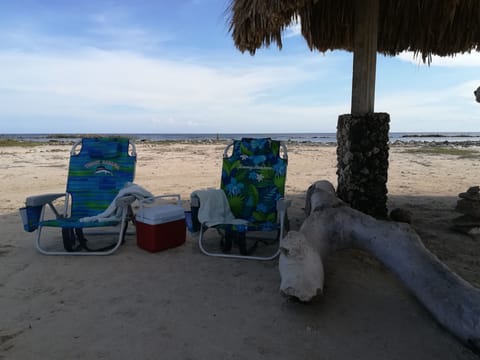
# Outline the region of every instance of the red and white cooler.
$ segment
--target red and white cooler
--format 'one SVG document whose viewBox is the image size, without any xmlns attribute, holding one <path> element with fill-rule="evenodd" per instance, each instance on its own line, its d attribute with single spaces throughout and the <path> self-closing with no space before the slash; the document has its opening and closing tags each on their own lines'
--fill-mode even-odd
<svg viewBox="0 0 480 360">
<path fill-rule="evenodd" d="M 167 205 L 142 206 L 138 211 L 136 215 L 136 223 L 137 245 L 141 248 L 150 252 L 156 252 L 181 245 L 186 241 L 186 232 L 185 215 L 183 207 L 178 205 L 166 204 Z"/>
</svg>

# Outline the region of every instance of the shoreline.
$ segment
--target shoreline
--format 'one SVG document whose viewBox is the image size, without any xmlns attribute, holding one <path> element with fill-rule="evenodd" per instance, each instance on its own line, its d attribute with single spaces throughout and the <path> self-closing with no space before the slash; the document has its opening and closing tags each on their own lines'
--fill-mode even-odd
<svg viewBox="0 0 480 360">
<path fill-rule="evenodd" d="M 290 144 L 302 143 L 309 144 L 320 144 L 328 146 L 333 146 L 337 143 L 336 133 L 309 133 L 302 132 L 298 133 L 181 133 L 103 133 L 99 134 L 91 133 L 73 133 L 57 134 L 53 133 L 35 134 L 0 134 L 0 144 L 5 143 L 18 141 L 26 143 L 66 143 L 71 144 L 83 137 L 104 137 L 108 136 L 117 137 L 126 137 L 132 140 L 136 143 L 169 143 L 173 142 L 192 143 L 212 143 L 228 141 L 244 137 L 250 138 L 269 137 Z M 389 144 L 392 146 L 408 144 L 442 144 L 454 146 L 480 146 L 480 132 L 389 132 Z"/>
<path fill-rule="evenodd" d="M 388 143 L 390 147 L 416 147 L 420 146 L 443 147 L 480 147 L 480 141 L 471 141 L 467 140 L 463 141 L 450 141 L 446 140 L 442 141 L 410 140 L 407 141 L 398 139 Z M 228 144 L 232 139 L 211 140 L 213 139 L 169 139 L 161 140 L 133 139 L 131 137 L 135 144 L 163 145 L 186 144 L 215 145 Z M 37 140 L 37 141 L 17 139 L 5 137 L 0 140 L 0 148 L 7 147 L 25 147 L 51 145 L 72 145 L 81 138 L 73 140 L 58 140 L 54 139 L 46 140 Z M 287 140 L 283 142 L 287 145 L 303 145 L 323 147 L 332 147 L 337 146 L 337 142 L 320 142 L 308 140 Z"/>
</svg>

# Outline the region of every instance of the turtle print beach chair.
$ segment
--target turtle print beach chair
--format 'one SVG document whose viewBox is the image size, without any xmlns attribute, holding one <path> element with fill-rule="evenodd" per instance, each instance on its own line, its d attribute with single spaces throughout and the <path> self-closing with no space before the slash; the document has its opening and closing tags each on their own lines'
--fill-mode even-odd
<svg viewBox="0 0 480 360">
<path fill-rule="evenodd" d="M 193 192 L 191 197 L 192 211 L 192 217 L 200 227 L 199 244 L 201 251 L 207 255 L 223 257 L 264 260 L 271 260 L 279 255 L 279 241 L 283 236 L 288 224 L 286 217 L 286 212 L 290 202 L 284 200 L 286 176 L 288 160 L 286 147 L 282 142 L 266 138 L 242 138 L 227 146 L 224 152 L 220 190 L 202 190 Z M 216 237 L 216 247 L 207 246 L 206 231 L 211 228 L 216 229 L 221 238 Z"/>
<path fill-rule="evenodd" d="M 36 248 L 40 253 L 48 255 L 108 255 L 118 249 L 124 238 L 128 222 L 131 218 L 131 209 L 130 205 L 136 198 L 126 193 L 123 197 L 119 195 L 122 190 L 134 180 L 136 160 L 136 150 L 134 144 L 126 138 L 116 138 L 101 137 L 97 138 L 84 138 L 73 145 L 70 155 L 66 193 L 48 194 L 28 197 L 24 208 L 20 209 L 25 230 L 30 232 L 37 231 L 36 238 Z M 64 250 L 52 250 L 52 245 L 45 249 L 45 244 L 41 244 L 42 229 L 47 228 L 60 228 L 62 237 Z M 96 229 L 95 239 L 104 247 L 92 249 L 88 243 L 84 233 L 84 229 L 89 229 L 89 233 Z M 119 234 L 116 242 L 105 245 L 105 238 L 102 242 L 106 228 L 113 229 Z M 57 210 L 58 202 L 65 207 L 62 212 Z M 114 205 L 108 216 L 105 212 L 112 207 L 112 201 Z M 50 236 L 53 231 L 48 231 Z M 99 231 L 102 236 L 98 237 Z"/>
</svg>

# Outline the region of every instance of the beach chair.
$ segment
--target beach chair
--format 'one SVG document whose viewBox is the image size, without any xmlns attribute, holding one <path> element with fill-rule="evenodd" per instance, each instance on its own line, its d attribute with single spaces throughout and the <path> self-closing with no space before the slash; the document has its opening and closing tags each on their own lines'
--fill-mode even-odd
<svg viewBox="0 0 480 360">
<path fill-rule="evenodd" d="M 24 208 L 20 209 L 25 230 L 29 232 L 37 231 L 35 244 L 38 251 L 46 255 L 109 255 L 118 249 L 124 238 L 128 222 L 132 218 L 131 203 L 137 199 L 139 191 L 133 197 L 132 184 L 135 175 L 136 153 L 135 145 L 126 138 L 100 138 L 85 138 L 75 143 L 71 149 L 66 190 L 65 193 L 46 194 L 28 197 Z M 84 230 L 97 230 L 92 235 L 105 235 L 105 228 L 113 229 L 119 234 L 115 243 L 106 245 L 103 239 L 103 248 L 92 249 L 85 238 Z M 61 229 L 64 250 L 53 250 L 51 245 L 48 249 L 41 242 L 42 230 L 47 227 Z M 63 211 L 56 210 L 63 202 Z M 93 236 L 99 241 L 99 236 Z M 144 194 L 145 198 L 150 194 Z"/>
<path fill-rule="evenodd" d="M 198 243 L 201 250 L 205 255 L 220 257 L 262 260 L 271 260 L 279 255 L 279 240 L 283 238 L 288 222 L 286 218 L 286 211 L 291 202 L 284 199 L 286 175 L 288 159 L 286 146 L 281 142 L 266 138 L 244 138 L 234 141 L 225 148 L 223 156 L 223 163 L 221 179 L 221 185 L 219 190 L 204 190 L 194 191 L 191 196 L 192 224 L 196 224 L 199 229 Z M 208 246 L 206 238 L 207 229 L 216 229 L 220 236 L 219 247 Z M 261 244 L 265 245 L 262 254 L 257 246 Z"/>
</svg>

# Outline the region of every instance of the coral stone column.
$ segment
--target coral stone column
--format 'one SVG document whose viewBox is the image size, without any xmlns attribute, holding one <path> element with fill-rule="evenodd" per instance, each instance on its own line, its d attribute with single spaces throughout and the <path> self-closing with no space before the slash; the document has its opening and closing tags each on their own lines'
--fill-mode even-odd
<svg viewBox="0 0 480 360">
<path fill-rule="evenodd" d="M 387 192 L 389 139 L 389 113 L 369 113 L 360 115 L 354 115 L 348 114 L 339 116 L 337 128 L 337 172 L 338 180 L 337 195 L 352 207 L 377 218 L 387 218 Z"/>
</svg>

